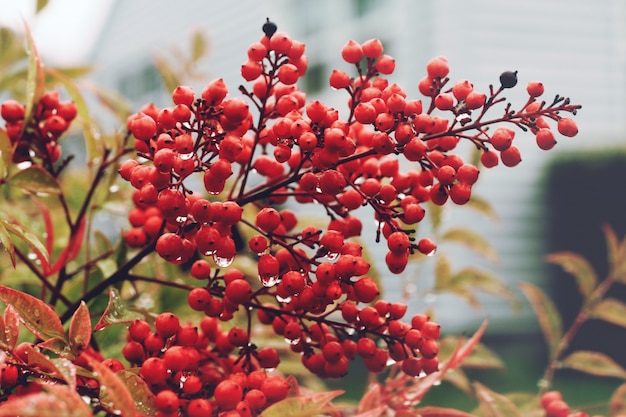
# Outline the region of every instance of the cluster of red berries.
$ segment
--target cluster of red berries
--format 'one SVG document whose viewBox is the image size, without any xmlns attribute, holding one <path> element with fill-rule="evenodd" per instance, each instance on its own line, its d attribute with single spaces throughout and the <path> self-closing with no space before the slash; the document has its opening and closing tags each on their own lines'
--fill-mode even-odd
<svg viewBox="0 0 626 417">
<path fill-rule="evenodd" d="M 545 417 L 589 417 L 589 414 L 584 411 L 572 411 L 567 402 L 563 400 L 561 392 L 554 390 L 545 392 L 541 397 L 540 404 L 545 412 Z M 624 417 L 623 413 L 618 415 L 614 417 Z M 591 417 L 604 417 L 600 415 L 595 415 Z"/>
<path fill-rule="evenodd" d="M 516 72 L 503 72 L 500 87 L 487 94 L 475 91 L 470 81 L 462 80 L 447 89 L 449 68 L 446 58 L 437 57 L 427 63 L 427 74 L 417 86 L 429 102 L 409 98 L 403 88 L 384 77 L 394 71 L 395 63 L 376 38 L 362 44 L 350 40 L 340 52 L 344 60 L 358 69 L 356 78 L 337 68 L 330 76 L 330 87 L 348 92 L 349 115 L 342 121 L 337 110 L 317 101 L 308 102 L 296 85 L 308 66 L 303 44 L 267 22 L 262 39 L 249 46 L 241 74 L 252 86 L 238 88 L 247 99 L 231 96 L 222 78 L 210 82 L 198 96 L 190 87 L 180 86 L 172 92 L 173 107 L 159 108 L 150 104 L 128 119 L 127 126 L 139 158 L 122 162 L 119 172 L 134 188 L 135 208 L 128 214 L 131 226 L 124 238 L 132 248 L 153 244 L 157 253 L 168 262 L 191 264 L 191 275 L 206 284 L 190 291 L 188 301 L 193 310 L 204 312 L 207 321 L 228 320 L 240 309 L 257 311 L 258 320 L 286 339 L 292 351 L 300 353 L 304 366 L 319 377 L 341 377 L 347 373 L 349 361 L 359 356 L 370 371 L 381 372 L 389 363 L 398 362 L 405 373 L 415 377 L 437 371 L 439 326 L 423 315 L 415 315 L 408 324 L 402 321 L 407 305 L 377 300 L 380 292 L 376 281 L 367 275 L 371 266 L 362 256 L 362 247 L 351 239 L 361 235 L 362 221 L 355 211 L 363 207 L 371 209 L 379 226 L 376 234 L 387 242 L 386 264 L 391 273 L 402 273 L 413 253 L 432 254 L 437 246 L 429 238 L 416 239 L 414 226 L 425 217 L 425 202 L 465 204 L 469 199 L 480 170 L 453 152 L 461 139 L 469 141 L 482 151 L 481 164 L 514 166 L 521 160 L 507 123 L 535 133 L 540 147 L 548 149 L 549 118 L 556 121 L 561 135 L 575 136 L 576 124 L 558 112 L 575 113 L 579 107 L 558 96 L 551 105 L 536 101 L 544 87 L 535 81 L 528 85 L 529 99 L 519 112 L 507 105 L 502 116 L 486 119 L 487 111 L 504 100 L 502 92 L 518 83 Z M 141 373 L 160 393 L 171 389 L 177 398 L 198 394 L 186 391 L 177 373 L 191 370 L 170 368 L 165 357 L 174 347 L 184 350 L 173 332 L 166 337 L 157 329 L 153 336 L 130 341 L 124 351 L 131 363 L 143 364 Z M 249 332 L 236 326 L 225 333 L 195 339 L 191 358 L 216 351 L 237 359 L 226 367 L 214 358 L 206 362 L 213 370 L 239 366 L 248 376 L 262 368 L 273 368 L 279 363 L 276 350 L 259 349 L 251 342 Z M 325 228 L 299 224 L 297 214 L 284 205 L 291 202 L 320 204 L 330 220 Z M 237 372 L 223 372 L 218 375 L 234 394 L 229 407 L 238 407 L 251 382 L 232 381 Z M 258 277 L 248 277 L 230 264 L 241 253 L 256 258 Z M 150 363 L 158 364 L 160 380 L 143 370 Z M 220 396 L 215 382 L 205 394 Z M 155 336 L 159 341 L 157 349 L 147 347 Z M 401 158 L 408 160 L 408 169 L 401 170 Z M 215 345 L 207 351 L 208 339 Z M 229 353 L 238 346 L 239 355 Z M 239 237 L 251 236 L 246 243 Z M 499 124 L 492 133 L 488 127 Z M 239 232 L 246 227 L 253 233 Z"/>
<path fill-rule="evenodd" d="M 6 132 L 14 148 L 13 155 L 13 162 L 17 163 L 29 161 L 36 159 L 49 166 L 58 161 L 61 155 L 61 149 L 58 143 L 59 137 L 66 131 L 77 114 L 77 105 L 72 101 L 61 101 L 59 92 L 54 89 L 45 93 L 34 106 L 31 117 L 26 121 L 26 107 L 15 100 L 11 99 L 4 101 L 0 106 L 0 115 L 6 122 L 5 126 Z"/>
<path fill-rule="evenodd" d="M 272 348 L 257 349 L 250 344 L 249 336 L 244 329 L 237 327 L 224 331 L 216 318 L 204 317 L 198 327 L 190 324 L 181 324 L 179 318 L 173 313 L 166 312 L 158 315 L 155 320 L 154 330 L 146 320 L 135 320 L 129 327 L 128 340 L 122 351 L 125 358 L 132 366 L 139 366 L 139 374 L 150 386 L 156 397 L 156 405 L 161 417 L 178 416 L 181 409 L 187 417 L 203 416 L 235 410 L 242 416 L 254 416 L 271 404 L 286 397 L 290 389 L 288 382 L 281 376 L 265 372 L 269 368 L 275 368 L 279 361 L 277 351 Z M 104 362 L 116 371 L 124 368 L 120 361 L 108 359 Z M 239 347 L 239 354 L 232 353 Z"/>
</svg>

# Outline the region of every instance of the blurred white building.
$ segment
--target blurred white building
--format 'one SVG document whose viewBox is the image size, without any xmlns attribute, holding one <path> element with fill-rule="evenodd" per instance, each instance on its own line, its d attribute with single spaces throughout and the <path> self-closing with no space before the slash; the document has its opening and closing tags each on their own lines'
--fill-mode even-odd
<svg viewBox="0 0 626 417">
<path fill-rule="evenodd" d="M 500 166 L 483 173 L 475 193 L 490 201 L 502 220 L 496 222 L 469 209 L 449 210 L 444 225 L 467 227 L 484 235 L 499 252 L 501 260 L 495 265 L 478 262 L 514 286 L 518 281 L 532 281 L 542 285 L 546 275 L 544 260 L 546 236 L 541 182 L 542 170 L 549 159 L 560 153 L 609 145 L 624 148 L 626 134 L 626 4 L 620 0 L 560 0 L 542 1 L 477 0 L 473 1 L 445 0 L 298 0 L 242 0 L 230 2 L 202 1 L 135 0 L 115 2 L 92 55 L 98 83 L 129 95 L 137 107 L 150 100 L 162 105 L 168 104 L 168 95 L 162 92 L 153 63 L 154 54 L 174 45 L 186 45 L 192 29 L 201 28 L 209 35 L 211 51 L 202 68 L 208 78 L 194 86 L 199 90 L 210 79 L 222 77 L 234 93 L 241 82 L 239 67 L 245 61 L 247 45 L 261 37 L 261 27 L 267 16 L 295 38 L 306 42 L 310 73 L 305 86 L 310 96 L 341 109 L 345 102 L 345 95 L 326 88 L 328 76 L 333 68 L 349 69 L 339 56 L 342 45 L 350 38 L 361 42 L 373 37 L 382 39 L 387 53 L 396 58 L 396 72 L 390 78 L 404 87 L 411 98 L 418 98 L 417 83 L 424 74 L 427 59 L 442 54 L 450 60 L 452 80 L 467 78 L 480 90 L 487 91 L 489 84 L 498 84 L 498 75 L 505 70 L 519 70 L 519 87 L 507 96 L 515 107 L 525 101 L 524 85 L 537 78 L 546 84 L 546 101 L 558 94 L 565 95 L 584 106 L 577 117 L 580 130 L 578 138 L 560 140 L 555 150 L 546 153 L 538 149 L 532 136 L 519 133 L 523 162 L 516 170 Z M 476 315 L 465 302 L 453 296 L 410 300 L 413 309 L 420 310 L 433 303 L 439 321 L 450 327 L 472 331 L 477 322 L 466 319 Z M 493 330 L 530 329 L 533 321 L 523 321 L 499 300 L 485 296 L 485 315 L 490 316 Z M 452 246 L 440 249 L 453 256 L 453 268 L 474 264 L 476 259 L 469 251 Z M 399 299 L 401 285 L 415 279 L 409 269 L 404 276 L 386 278 L 388 296 Z M 426 265 L 417 282 L 419 290 L 432 282 Z M 372 245 L 367 248 L 381 258 L 386 249 Z"/>
</svg>

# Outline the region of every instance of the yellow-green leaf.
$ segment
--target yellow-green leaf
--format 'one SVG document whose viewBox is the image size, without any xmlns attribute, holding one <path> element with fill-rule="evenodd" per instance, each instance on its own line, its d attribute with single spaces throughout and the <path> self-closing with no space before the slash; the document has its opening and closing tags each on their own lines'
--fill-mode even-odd
<svg viewBox="0 0 626 417">
<path fill-rule="evenodd" d="M 173 69 L 167 61 L 166 59 L 157 56 L 154 60 L 158 72 L 161 77 L 165 87 L 166 91 L 172 91 L 181 84 L 180 80 Z"/>
<path fill-rule="evenodd" d="M 37 0 L 36 9 L 36 13 L 38 13 L 48 4 L 48 0 Z"/>
<path fill-rule="evenodd" d="M 12 306 L 19 315 L 22 321 L 27 328 L 40 339 L 45 340 L 56 338 L 65 340 L 65 332 L 61 322 L 55 311 L 43 301 L 31 295 L 4 286 L 0 286 L 0 299 L 6 304 Z"/>
<path fill-rule="evenodd" d="M 532 284 L 526 282 L 518 285 L 529 301 L 537 317 L 540 326 L 551 352 L 554 353 L 556 348 L 559 343 L 563 333 L 562 326 L 562 320 L 558 311 L 551 299 L 538 287 Z"/>
<path fill-rule="evenodd" d="M 49 173 L 41 167 L 32 165 L 33 166 L 17 172 L 8 179 L 7 181 L 9 185 L 34 193 L 57 195 L 61 193 L 60 183 Z"/>
<path fill-rule="evenodd" d="M 454 291 L 455 288 L 467 290 L 477 290 L 502 297 L 509 301 L 514 308 L 519 309 L 520 305 L 519 301 L 515 295 L 505 283 L 486 271 L 468 267 L 460 270 L 451 277 L 450 284 L 450 288 Z"/>
<path fill-rule="evenodd" d="M 497 354 L 482 343 L 477 343 L 474 347 L 472 353 L 462 362 L 461 366 L 465 368 L 484 369 L 504 368 L 504 364 Z M 440 345 L 439 356 L 444 359 L 451 355 L 459 343 L 459 338 L 452 336 L 445 336 L 440 341 Z"/>
<path fill-rule="evenodd" d="M 521 417 L 521 413 L 512 401 L 503 395 L 495 392 L 489 389 L 485 386 L 475 381 L 474 385 L 482 417 Z"/>
<path fill-rule="evenodd" d="M 341 389 L 332 391 L 304 396 L 290 397 L 271 405 L 262 412 L 258 417 L 283 417 L 287 416 L 294 417 L 312 417 L 329 412 L 335 408 L 328 404 L 332 399 L 344 393 Z"/>
<path fill-rule="evenodd" d="M 46 249 L 39 239 L 34 235 L 20 226 L 16 224 L 8 222 L 4 220 L 0 219 L 0 224 L 7 230 L 11 233 L 17 236 L 21 239 L 35 252 L 42 262 L 48 263 L 48 254 Z"/>
<path fill-rule="evenodd" d="M 473 195 L 472 196 L 465 206 L 470 208 L 480 213 L 493 220 L 499 220 L 499 216 L 495 210 L 487 200 L 479 196 Z"/>
<path fill-rule="evenodd" d="M 206 54 L 208 50 L 208 43 L 205 35 L 201 30 L 196 30 L 193 34 L 192 38 L 191 47 L 191 58 L 192 62 L 196 62 Z"/>
<path fill-rule="evenodd" d="M 70 322 L 69 329 L 69 341 L 72 352 L 77 355 L 89 346 L 92 332 L 90 316 L 89 311 L 85 302 L 81 301 L 80 305 L 74 313 Z"/>
<path fill-rule="evenodd" d="M 626 327 L 626 304 L 619 300 L 611 298 L 607 299 L 604 299 L 593 307 L 590 312 L 590 318 L 594 318 L 603 320 L 619 326 Z"/>
<path fill-rule="evenodd" d="M 138 412 L 145 416 L 151 416 L 156 415 L 158 411 L 156 405 L 155 396 L 146 382 L 135 372 L 127 370 L 121 370 L 116 372 L 117 377 L 125 384 L 132 397 Z M 107 402 L 107 394 L 105 393 L 101 395 Z"/>
<path fill-rule="evenodd" d="M 579 350 L 572 353 L 560 362 L 561 367 L 573 369 L 593 375 L 600 376 L 614 377 L 626 379 L 626 369 L 623 368 L 610 357 L 605 354 L 599 352 Z"/>
<path fill-rule="evenodd" d="M 435 275 L 435 289 L 439 291 L 445 291 L 450 287 L 451 283 L 451 276 L 452 276 L 450 263 L 448 259 L 444 254 L 440 254 L 436 260 L 434 275 Z"/>
<path fill-rule="evenodd" d="M 8 254 L 11 260 L 13 267 L 17 266 L 16 265 L 16 256 L 15 247 L 12 239 L 4 223 L 0 221 L 0 245 L 2 245 Z"/>
<path fill-rule="evenodd" d="M 463 244 L 471 250 L 476 253 L 491 261 L 497 261 L 498 257 L 497 251 L 493 248 L 485 238 L 472 230 L 459 228 L 454 228 L 445 232 L 439 239 L 442 242 L 451 242 Z"/>
<path fill-rule="evenodd" d="M 609 417 L 616 417 L 619 415 L 623 415 L 626 411 L 626 383 L 619 386 L 614 392 L 610 398 L 609 403 Z"/>
<path fill-rule="evenodd" d="M 40 98 L 43 96 L 45 88 L 45 79 L 43 65 L 33 39 L 29 26 L 24 22 L 28 51 L 28 65 L 26 91 L 26 100 L 25 119 L 24 126 L 28 125 L 29 121 L 33 114 L 34 109 Z"/>
<path fill-rule="evenodd" d="M 0 127 L 0 178 L 4 179 L 8 174 L 9 167 L 11 166 L 12 161 L 13 147 L 10 139 L 7 133 L 4 129 Z"/>
<path fill-rule="evenodd" d="M 592 265 L 582 256 L 578 254 L 570 252 L 558 252 L 546 256 L 547 261 L 561 266 L 565 271 L 574 276 L 578 285 L 579 290 L 585 298 L 589 296 L 596 287 L 598 279 Z"/>
<path fill-rule="evenodd" d="M 443 381 L 447 382 L 451 384 L 468 395 L 470 396 L 472 395 L 471 384 L 469 379 L 465 373 L 461 370 L 462 369 L 458 367 L 448 371 L 443 377 Z"/>
</svg>

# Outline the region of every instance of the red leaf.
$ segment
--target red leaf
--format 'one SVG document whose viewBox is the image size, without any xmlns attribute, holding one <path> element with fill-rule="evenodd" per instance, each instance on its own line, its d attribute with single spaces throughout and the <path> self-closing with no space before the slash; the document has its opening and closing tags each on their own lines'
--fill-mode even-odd
<svg viewBox="0 0 626 417">
<path fill-rule="evenodd" d="M 89 346 L 92 332 L 91 321 L 89 311 L 85 302 L 83 300 L 80 305 L 74 313 L 70 322 L 69 329 L 69 337 L 70 347 L 73 353 L 77 356 L 85 349 Z"/>
<path fill-rule="evenodd" d="M 28 294 L 6 287 L 0 285 L 0 299 L 6 304 L 12 306 L 19 315 L 25 326 L 36 336 L 44 341 L 48 339 L 55 338 L 66 340 L 63 326 L 59 318 L 53 309 L 41 300 Z"/>
<path fill-rule="evenodd" d="M 128 416 L 135 416 L 137 412 L 133 398 L 126 384 L 109 368 L 98 360 L 88 355 L 85 355 L 88 362 L 92 368 L 101 386 L 101 400 L 104 393 L 107 401 L 102 401 L 103 407 L 109 412 L 117 415 Z"/>
<path fill-rule="evenodd" d="M 4 326 L 5 326 L 3 335 L 7 344 L 10 349 L 15 348 L 19 337 L 19 316 L 15 310 L 11 305 L 8 305 L 5 310 L 4 315 Z"/>
</svg>

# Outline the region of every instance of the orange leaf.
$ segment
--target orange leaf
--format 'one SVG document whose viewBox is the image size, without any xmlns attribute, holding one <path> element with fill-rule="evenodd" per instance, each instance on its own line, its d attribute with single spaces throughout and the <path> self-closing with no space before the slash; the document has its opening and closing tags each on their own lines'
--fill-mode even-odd
<svg viewBox="0 0 626 417">
<path fill-rule="evenodd" d="M 44 341 L 48 339 L 55 338 L 66 340 L 63 326 L 55 311 L 43 301 L 31 295 L 4 286 L 0 286 L 0 299 L 6 304 L 12 306 L 19 315 L 25 326 L 36 336 Z"/>
<path fill-rule="evenodd" d="M 626 382 L 617 388 L 614 392 L 610 398 L 609 403 L 610 417 L 616 417 L 626 412 Z"/>
<path fill-rule="evenodd" d="M 425 407 L 419 408 L 415 410 L 417 415 L 421 417 L 475 417 L 474 415 L 463 411 L 450 408 L 441 407 L 433 406 L 429 406 Z"/>
<path fill-rule="evenodd" d="M 81 303 L 73 315 L 69 327 L 69 341 L 72 352 L 77 356 L 85 349 L 88 347 L 91 340 L 92 329 L 89 311 L 85 302 L 81 300 Z"/>
</svg>

